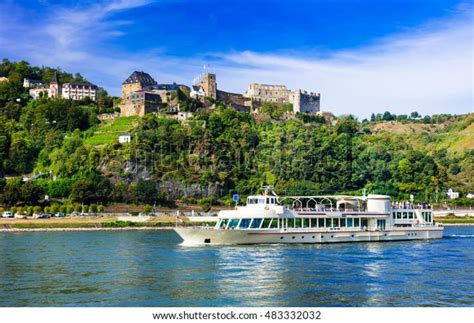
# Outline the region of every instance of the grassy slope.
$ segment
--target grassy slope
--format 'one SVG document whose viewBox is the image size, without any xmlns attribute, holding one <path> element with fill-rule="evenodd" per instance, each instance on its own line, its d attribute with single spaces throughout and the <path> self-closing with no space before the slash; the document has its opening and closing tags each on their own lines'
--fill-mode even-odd
<svg viewBox="0 0 474 323">
<path fill-rule="evenodd" d="M 118 142 L 118 137 L 121 133 L 128 132 L 132 129 L 133 124 L 137 119 L 137 117 L 119 117 L 114 120 L 108 120 L 102 121 L 95 131 L 93 136 L 90 137 L 85 140 L 85 144 L 90 145 L 101 145 L 109 143 Z"/>
<path fill-rule="evenodd" d="M 468 123 L 473 120 L 474 114 L 470 114 L 458 121 L 450 121 L 440 124 L 433 124 L 390 122 L 379 122 L 371 125 L 371 129 L 374 134 L 390 133 L 395 136 L 398 136 L 417 150 L 421 150 L 429 152 L 441 149 L 446 149 L 451 153 L 460 153 L 467 150 L 474 149 L 474 123 Z M 460 123 L 470 124 L 465 128 L 460 127 Z"/>
</svg>

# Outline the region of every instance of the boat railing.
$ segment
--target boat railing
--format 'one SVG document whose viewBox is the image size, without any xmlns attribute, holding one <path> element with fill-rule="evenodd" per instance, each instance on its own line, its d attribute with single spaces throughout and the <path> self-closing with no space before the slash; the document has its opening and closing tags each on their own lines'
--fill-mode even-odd
<svg viewBox="0 0 474 323">
<path fill-rule="evenodd" d="M 290 210 L 298 212 L 366 212 L 366 208 L 289 208 Z"/>
<path fill-rule="evenodd" d="M 392 209 L 397 210 L 406 210 L 415 209 L 432 210 L 432 208 L 431 204 L 427 204 L 425 203 L 421 204 L 405 203 L 393 203 L 392 205 Z"/>
</svg>

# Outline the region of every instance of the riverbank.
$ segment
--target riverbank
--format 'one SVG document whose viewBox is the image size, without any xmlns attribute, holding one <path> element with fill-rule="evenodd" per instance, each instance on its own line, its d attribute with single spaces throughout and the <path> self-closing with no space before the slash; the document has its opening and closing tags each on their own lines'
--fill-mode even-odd
<svg viewBox="0 0 474 323">
<path fill-rule="evenodd" d="M 0 219 L 0 232 L 15 232 L 38 231 L 100 231 L 123 230 L 157 230 L 170 229 L 176 226 L 176 217 L 153 217 L 145 221 L 123 221 L 122 217 L 110 216 L 108 217 L 72 217 L 44 219 Z M 214 225 L 215 223 L 205 221 L 199 222 L 192 222 L 184 217 L 180 217 L 178 222 L 180 226 L 187 226 Z"/>
</svg>

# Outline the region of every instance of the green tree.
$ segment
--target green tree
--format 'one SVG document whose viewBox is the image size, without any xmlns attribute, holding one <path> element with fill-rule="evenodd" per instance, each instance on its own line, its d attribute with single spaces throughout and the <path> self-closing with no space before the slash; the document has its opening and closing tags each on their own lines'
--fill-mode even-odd
<svg viewBox="0 0 474 323">
<path fill-rule="evenodd" d="M 80 179 L 75 182 L 72 186 L 71 193 L 71 198 L 76 201 L 83 203 L 91 198 L 94 194 L 94 182 L 88 179 Z"/>
<path fill-rule="evenodd" d="M 22 200 L 28 203 L 34 204 L 38 202 L 44 195 L 44 191 L 43 190 L 35 181 L 31 180 L 24 183 L 21 187 L 21 192 Z"/>
<path fill-rule="evenodd" d="M 156 188 L 156 185 L 154 181 L 146 180 L 140 180 L 131 187 L 133 199 L 138 204 L 139 202 L 144 203 L 152 203 L 156 201 L 157 199 L 158 192 Z"/>
</svg>

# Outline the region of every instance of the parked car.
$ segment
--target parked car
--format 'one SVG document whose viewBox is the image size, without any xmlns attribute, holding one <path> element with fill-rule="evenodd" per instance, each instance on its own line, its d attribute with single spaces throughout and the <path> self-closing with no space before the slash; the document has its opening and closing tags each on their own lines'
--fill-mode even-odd
<svg viewBox="0 0 474 323">
<path fill-rule="evenodd" d="M 64 217 L 67 215 L 65 213 L 61 212 L 57 212 L 55 215 L 55 217 Z"/>
<path fill-rule="evenodd" d="M 71 214 L 71 216 L 80 216 L 80 213 L 75 211 L 74 210 Z"/>
<path fill-rule="evenodd" d="M 26 212 L 19 213 L 17 212 L 14 216 L 15 218 L 20 219 L 26 219 L 27 217 L 27 216 Z"/>
<path fill-rule="evenodd" d="M 14 216 L 12 212 L 8 211 L 4 211 L 2 214 L 2 218 L 14 218 Z"/>
<path fill-rule="evenodd" d="M 50 215 L 48 214 L 42 213 L 38 213 L 40 214 L 34 214 L 33 217 L 35 219 L 45 219 L 50 218 Z"/>
</svg>

